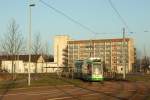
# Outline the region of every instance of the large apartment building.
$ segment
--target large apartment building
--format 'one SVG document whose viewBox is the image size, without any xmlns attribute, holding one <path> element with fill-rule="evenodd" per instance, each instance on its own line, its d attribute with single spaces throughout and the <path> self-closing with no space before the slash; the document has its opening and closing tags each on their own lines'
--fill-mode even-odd
<svg viewBox="0 0 150 100">
<path fill-rule="evenodd" d="M 65 51 L 67 47 L 67 43 L 70 39 L 69 36 L 65 35 L 57 35 L 56 37 L 55 35 L 54 42 L 54 63 L 57 63 L 57 66 L 61 67 L 65 65 L 64 64 L 63 62 L 64 62 L 66 57 L 64 57 L 64 52 L 65 54 L 64 49 Z"/>
<path fill-rule="evenodd" d="M 74 62 L 77 60 L 82 60 L 86 59 L 90 57 L 97 57 L 102 59 L 105 70 L 119 73 L 123 73 L 123 67 L 126 66 L 126 72 L 130 72 L 132 71 L 135 57 L 134 55 L 135 55 L 133 39 L 129 38 L 125 38 L 125 43 L 123 47 L 123 40 L 122 38 L 116 39 L 105 39 L 87 40 L 70 40 L 69 37 L 65 37 L 65 40 L 61 39 L 63 40 L 63 42 L 59 42 L 59 46 L 60 44 L 62 48 L 59 48 L 57 47 L 59 50 L 55 50 L 56 54 L 57 53 L 57 57 L 55 54 L 54 59 L 61 59 L 60 64 L 66 66 L 70 67 L 74 67 Z M 56 38 L 59 39 L 58 35 Z M 63 38 L 62 35 L 60 38 Z M 61 51 L 62 52 L 57 52 L 59 51 Z M 55 46 L 56 47 L 56 44 Z"/>
</svg>

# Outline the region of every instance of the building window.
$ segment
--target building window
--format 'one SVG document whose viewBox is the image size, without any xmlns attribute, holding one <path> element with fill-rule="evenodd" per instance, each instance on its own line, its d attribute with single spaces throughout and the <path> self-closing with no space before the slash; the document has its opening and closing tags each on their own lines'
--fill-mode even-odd
<svg viewBox="0 0 150 100">
<path fill-rule="evenodd" d="M 123 68 L 121 68 L 121 71 L 123 71 Z"/>
<path fill-rule="evenodd" d="M 24 62 L 24 66 L 27 66 L 26 62 L 25 64 Z"/>
</svg>

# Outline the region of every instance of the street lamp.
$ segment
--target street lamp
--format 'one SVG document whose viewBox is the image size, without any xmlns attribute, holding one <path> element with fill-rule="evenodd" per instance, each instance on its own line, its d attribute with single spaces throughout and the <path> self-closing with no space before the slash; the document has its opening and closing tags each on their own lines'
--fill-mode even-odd
<svg viewBox="0 0 150 100">
<path fill-rule="evenodd" d="M 34 4 L 30 4 L 29 7 L 29 17 L 30 15 L 29 20 L 29 46 L 28 44 L 29 48 L 29 52 L 28 50 L 29 54 L 29 60 L 28 73 L 28 86 L 30 86 L 30 70 L 31 56 L 31 7 L 34 7 L 36 5 Z"/>
<path fill-rule="evenodd" d="M 122 51 L 122 60 L 123 72 L 123 79 L 127 78 L 126 77 L 126 60 L 125 47 L 125 40 L 126 42 L 125 37 L 125 28 L 123 28 L 123 38 Z"/>
</svg>

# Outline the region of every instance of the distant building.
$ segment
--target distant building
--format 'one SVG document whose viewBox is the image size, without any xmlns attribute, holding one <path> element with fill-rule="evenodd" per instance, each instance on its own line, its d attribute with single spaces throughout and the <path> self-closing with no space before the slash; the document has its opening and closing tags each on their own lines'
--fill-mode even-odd
<svg viewBox="0 0 150 100">
<path fill-rule="evenodd" d="M 72 40 L 67 36 L 57 36 L 55 37 L 54 46 L 54 62 L 58 64 L 59 66 L 63 66 L 74 67 L 74 61 L 77 60 L 81 60 L 86 59 L 90 57 L 100 57 L 103 62 L 104 67 L 106 71 L 111 71 L 119 73 L 123 73 L 123 65 L 122 61 L 126 61 L 125 62 L 126 67 L 126 71 L 127 73 L 132 71 L 133 69 L 134 64 L 135 60 L 135 52 L 133 39 L 129 38 L 125 38 L 125 48 L 124 46 L 125 52 L 124 56 L 125 54 L 124 60 L 121 59 L 123 59 L 122 56 L 123 52 L 122 50 L 123 44 L 123 40 L 122 38 L 114 39 L 104 39 L 86 40 Z"/>
<path fill-rule="evenodd" d="M 29 56 L 27 55 L 1 55 L 0 58 L 0 68 L 9 72 L 10 73 L 12 73 L 12 71 L 16 73 L 28 73 L 29 65 Z M 37 73 L 55 72 L 57 69 L 53 67 L 57 67 L 57 64 L 53 62 L 53 58 L 49 57 L 50 56 L 40 55 L 31 55 L 30 71 L 31 73 L 35 73 L 37 70 Z"/>
<path fill-rule="evenodd" d="M 68 49 L 67 48 L 67 43 L 70 39 L 69 36 L 63 35 L 57 35 L 59 36 L 55 36 L 54 41 L 54 62 L 58 64 L 58 67 L 62 67 L 65 65 L 63 63 L 65 58 L 64 57 L 64 50 Z"/>
</svg>

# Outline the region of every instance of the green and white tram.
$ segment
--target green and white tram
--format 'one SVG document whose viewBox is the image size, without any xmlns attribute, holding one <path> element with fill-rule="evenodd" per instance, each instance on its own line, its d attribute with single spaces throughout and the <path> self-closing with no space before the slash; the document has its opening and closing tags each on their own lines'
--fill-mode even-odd
<svg viewBox="0 0 150 100">
<path fill-rule="evenodd" d="M 76 78 L 80 78 L 88 81 L 102 81 L 103 79 L 103 68 L 101 59 L 97 58 L 89 58 L 85 60 L 76 60 L 75 63 L 75 74 Z"/>
</svg>

